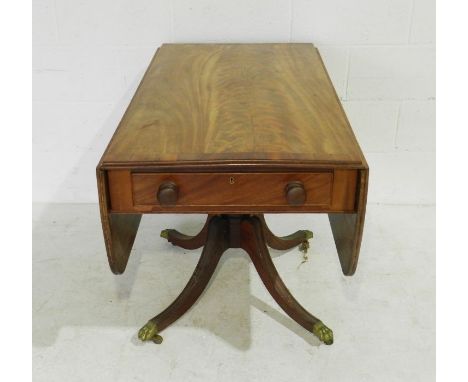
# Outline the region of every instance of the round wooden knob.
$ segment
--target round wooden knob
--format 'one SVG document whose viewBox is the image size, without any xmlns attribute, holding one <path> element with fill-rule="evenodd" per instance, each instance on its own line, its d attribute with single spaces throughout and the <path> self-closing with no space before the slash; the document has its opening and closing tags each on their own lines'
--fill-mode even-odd
<svg viewBox="0 0 468 382">
<path fill-rule="evenodd" d="M 292 182 L 288 183 L 285 189 L 286 198 L 289 204 L 292 205 L 302 205 L 305 203 L 306 199 L 306 191 L 302 182 L 296 181 L 298 182 Z"/>
<path fill-rule="evenodd" d="M 158 189 L 157 198 L 159 202 L 162 206 L 168 206 L 175 205 L 177 201 L 178 197 L 178 188 L 176 184 L 172 182 L 163 182 Z"/>
</svg>

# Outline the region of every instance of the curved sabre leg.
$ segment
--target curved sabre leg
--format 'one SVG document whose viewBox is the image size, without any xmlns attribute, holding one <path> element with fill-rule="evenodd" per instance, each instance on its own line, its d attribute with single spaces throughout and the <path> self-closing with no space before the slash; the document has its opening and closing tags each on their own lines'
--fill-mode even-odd
<svg viewBox="0 0 468 382">
<path fill-rule="evenodd" d="M 196 249 L 201 247 L 206 243 L 209 223 L 213 217 L 213 215 L 208 215 L 207 219 L 203 228 L 198 234 L 194 236 L 186 235 L 174 229 L 168 229 L 162 230 L 160 236 L 166 239 L 174 245 L 181 247 L 185 249 Z"/>
<path fill-rule="evenodd" d="M 287 250 L 292 248 L 296 246 L 300 246 L 300 250 L 306 252 L 309 247 L 309 242 L 307 241 L 313 237 L 312 231 L 306 230 L 300 230 L 292 234 L 286 236 L 280 237 L 273 234 L 267 225 L 267 224 L 263 215 L 256 215 L 260 221 L 265 240 L 269 247 L 278 250 Z"/>
<path fill-rule="evenodd" d="M 162 342 L 162 338 L 158 333 L 181 317 L 197 300 L 206 287 L 214 272 L 221 256 L 225 250 L 229 247 L 227 237 L 228 228 L 226 220 L 219 217 L 214 217 L 209 223 L 207 231 L 207 241 L 194 272 L 184 289 L 171 305 L 162 312 L 153 318 L 144 326 L 139 330 L 138 337 L 143 341 L 153 340 L 151 341 L 158 343 Z"/>
<path fill-rule="evenodd" d="M 264 241 L 264 235 L 261 220 L 257 217 L 251 217 L 241 222 L 241 246 L 249 255 L 256 269 L 268 291 L 284 311 L 293 319 L 307 330 L 313 333 L 322 341 L 328 345 L 333 343 L 333 332 L 328 328 L 318 319 L 301 306 L 289 291 L 281 279 L 274 265 Z"/>
</svg>

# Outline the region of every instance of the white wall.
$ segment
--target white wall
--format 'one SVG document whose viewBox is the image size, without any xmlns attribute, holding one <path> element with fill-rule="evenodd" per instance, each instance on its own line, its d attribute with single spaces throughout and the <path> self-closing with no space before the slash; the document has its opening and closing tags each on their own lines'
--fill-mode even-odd
<svg viewBox="0 0 468 382">
<path fill-rule="evenodd" d="M 156 48 L 163 42 L 313 42 L 318 46 L 355 131 L 367 156 L 371 169 L 370 203 L 435 203 L 435 0 L 235 0 L 33 0 L 33 200 L 43 202 L 97 202 L 95 167 Z"/>
</svg>

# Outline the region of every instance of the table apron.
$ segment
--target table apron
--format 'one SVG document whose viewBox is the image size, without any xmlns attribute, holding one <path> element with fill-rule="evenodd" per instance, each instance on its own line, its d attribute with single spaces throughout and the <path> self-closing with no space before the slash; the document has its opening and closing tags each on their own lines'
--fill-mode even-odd
<svg viewBox="0 0 468 382">
<path fill-rule="evenodd" d="M 223 213 L 314 212 L 354 212 L 356 207 L 357 170 L 338 170 L 334 169 L 295 173 L 286 172 L 258 173 L 174 173 L 136 172 L 121 169 L 107 171 L 107 178 L 111 212 L 122 213 Z M 160 186 L 168 181 L 178 185 L 178 200 L 173 206 L 164 206 L 159 203 L 156 195 Z M 307 197 L 302 205 L 290 205 L 285 196 L 286 185 L 292 182 L 299 182 L 303 184 Z"/>
</svg>

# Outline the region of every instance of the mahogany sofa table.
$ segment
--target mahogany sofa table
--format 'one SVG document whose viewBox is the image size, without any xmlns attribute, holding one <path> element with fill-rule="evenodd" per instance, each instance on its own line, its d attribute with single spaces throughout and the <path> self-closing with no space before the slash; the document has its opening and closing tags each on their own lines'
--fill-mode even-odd
<svg viewBox="0 0 468 382">
<path fill-rule="evenodd" d="M 196 269 L 183 291 L 167 309 L 150 320 L 139 332 L 139 339 L 161 342 L 160 332 L 179 318 L 194 304 L 207 285 L 224 251 L 229 248 L 242 248 L 250 257 L 268 291 L 290 317 L 327 344 L 333 343 L 333 332 L 298 303 L 283 283 L 271 259 L 267 247 L 284 250 L 300 245 L 305 251 L 313 232 L 302 230 L 285 237 L 277 237 L 267 228 L 263 213 L 327 213 L 331 226 L 343 273 L 351 276 L 356 270 L 364 222 L 368 179 L 368 166 L 340 103 L 317 50 L 312 44 L 166 44 L 158 49 L 97 168 L 98 189 L 102 224 L 110 269 L 116 274 L 124 272 L 142 215 L 148 213 L 204 213 L 208 215 L 204 228 L 195 236 L 188 236 L 170 228 L 160 234 L 172 244 L 188 249 L 204 247 Z"/>
</svg>

